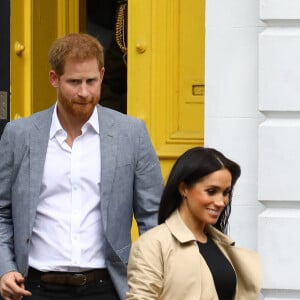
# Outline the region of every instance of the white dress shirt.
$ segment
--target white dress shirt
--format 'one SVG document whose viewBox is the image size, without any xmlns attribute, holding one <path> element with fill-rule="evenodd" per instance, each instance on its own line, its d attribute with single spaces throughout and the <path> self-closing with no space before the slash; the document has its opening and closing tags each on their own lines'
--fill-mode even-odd
<svg viewBox="0 0 300 300">
<path fill-rule="evenodd" d="M 101 174 L 100 141 L 98 115 L 96 107 L 88 122 L 82 126 L 82 134 L 75 139 L 71 148 L 66 142 L 67 134 L 61 126 L 55 108 L 52 121 L 39 201 L 29 251 L 29 266 L 42 271 L 78 271 L 105 267 L 105 242 L 101 217 L 100 204 L 100 184 Z"/>
</svg>

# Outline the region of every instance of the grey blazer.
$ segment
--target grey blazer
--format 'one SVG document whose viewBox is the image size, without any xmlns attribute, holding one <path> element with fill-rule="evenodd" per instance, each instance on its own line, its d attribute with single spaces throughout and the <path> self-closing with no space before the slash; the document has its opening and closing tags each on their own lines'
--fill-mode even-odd
<svg viewBox="0 0 300 300">
<path fill-rule="evenodd" d="M 159 162 L 152 145 L 144 123 L 139 120 L 101 106 L 97 104 L 101 144 L 101 208 L 104 231 L 107 243 L 106 256 L 106 263 L 112 279 L 121 299 L 125 299 L 125 293 L 127 289 L 127 265 L 131 242 L 131 225 L 133 213 L 137 221 L 141 233 L 157 224 L 157 214 L 163 183 Z M 26 277 L 28 269 L 28 250 L 37 207 L 53 111 L 54 106 L 46 110 L 32 115 L 32 116 L 14 121 L 7 124 L 0 141 L 0 276 L 10 271 L 16 270 L 20 272 Z"/>
</svg>

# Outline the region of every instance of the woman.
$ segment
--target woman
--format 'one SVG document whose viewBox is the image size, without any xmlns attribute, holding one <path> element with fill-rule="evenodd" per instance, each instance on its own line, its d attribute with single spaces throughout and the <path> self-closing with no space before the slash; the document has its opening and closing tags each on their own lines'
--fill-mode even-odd
<svg viewBox="0 0 300 300">
<path fill-rule="evenodd" d="M 232 190 L 241 173 L 239 165 L 227 158 L 217 150 L 209 148 L 195 147 L 184 153 L 177 161 L 172 169 L 162 195 L 159 213 L 159 225 L 140 236 L 140 237 L 132 247 L 128 267 L 128 275 L 129 291 L 127 295 L 127 300 L 140 299 L 196 300 L 194 299 L 209 300 L 218 299 L 222 300 L 243 299 L 247 300 L 258 299 L 261 282 L 261 274 L 260 261 L 257 253 L 236 247 L 226 234 L 231 208 Z"/>
</svg>

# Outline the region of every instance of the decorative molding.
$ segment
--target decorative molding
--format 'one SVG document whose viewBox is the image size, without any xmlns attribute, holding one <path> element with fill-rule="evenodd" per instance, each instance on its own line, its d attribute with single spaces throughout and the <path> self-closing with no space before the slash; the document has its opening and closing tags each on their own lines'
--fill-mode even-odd
<svg viewBox="0 0 300 300">
<path fill-rule="evenodd" d="M 79 0 L 57 0 L 57 9 L 58 37 L 63 36 L 66 34 L 79 31 Z"/>
</svg>

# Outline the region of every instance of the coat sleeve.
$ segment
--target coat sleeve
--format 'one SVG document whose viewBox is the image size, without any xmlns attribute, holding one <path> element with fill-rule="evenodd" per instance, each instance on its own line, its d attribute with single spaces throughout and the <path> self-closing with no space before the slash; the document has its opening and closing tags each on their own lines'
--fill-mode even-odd
<svg viewBox="0 0 300 300">
<path fill-rule="evenodd" d="M 164 278 L 162 249 L 159 241 L 142 235 L 132 247 L 131 249 L 128 266 L 128 282 L 129 290 L 126 295 L 126 300 L 150 300 L 159 299 L 163 286 Z"/>
<path fill-rule="evenodd" d="M 13 159 L 13 146 L 11 142 L 10 133 L 10 123 L 8 123 L 2 135 L 0 142 L 0 276 L 10 271 L 17 270 L 14 257 L 13 236 L 12 208 L 11 191 L 12 187 Z"/>
<path fill-rule="evenodd" d="M 160 163 L 152 144 L 146 128 L 143 122 L 140 120 L 140 129 L 137 143 L 135 176 L 134 181 L 134 190 L 133 209 L 135 218 L 137 222 L 140 234 L 144 233 L 147 230 L 157 225 L 157 217 L 160 200 L 163 188 L 163 181 L 161 172 Z"/>
</svg>

